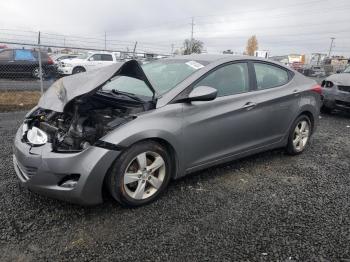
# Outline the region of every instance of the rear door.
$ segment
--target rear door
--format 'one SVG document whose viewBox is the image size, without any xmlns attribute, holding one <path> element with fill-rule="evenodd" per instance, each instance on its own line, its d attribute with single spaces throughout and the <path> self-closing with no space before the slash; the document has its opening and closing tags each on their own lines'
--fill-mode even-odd
<svg viewBox="0 0 350 262">
<path fill-rule="evenodd" d="M 254 110 L 259 116 L 259 132 L 257 132 L 255 138 L 259 143 L 260 145 L 277 143 L 282 140 L 288 131 L 290 125 L 299 109 L 300 90 L 298 90 L 292 80 L 294 73 L 285 68 L 272 63 L 257 61 L 252 61 L 252 67 L 254 72 L 255 82 L 254 100 L 257 105 Z"/>
<path fill-rule="evenodd" d="M 113 58 L 112 54 L 101 54 L 102 66 L 107 66 L 112 64 L 115 63 L 113 59 Z"/>
<path fill-rule="evenodd" d="M 249 76 L 249 67 L 247 62 L 243 61 L 224 65 L 210 72 L 195 84 L 193 88 L 200 86 L 209 86 L 218 89 L 218 95 L 216 99 L 212 101 L 185 103 L 183 112 L 184 122 L 184 130 L 183 128 L 185 157 L 187 164 L 187 169 L 195 167 L 233 155 L 250 149 L 256 146 L 255 138 L 259 130 L 260 116 L 259 111 L 254 111 L 254 92 L 252 92 L 252 82 Z"/>
</svg>

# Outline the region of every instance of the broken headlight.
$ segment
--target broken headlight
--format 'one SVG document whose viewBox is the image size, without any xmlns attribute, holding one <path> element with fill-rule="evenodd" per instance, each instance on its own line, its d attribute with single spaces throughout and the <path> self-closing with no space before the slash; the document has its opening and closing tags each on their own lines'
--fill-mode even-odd
<svg viewBox="0 0 350 262">
<path fill-rule="evenodd" d="M 33 127 L 27 131 L 27 139 L 30 144 L 34 146 L 37 146 L 42 145 L 47 143 L 48 139 L 48 138 L 47 134 L 43 131 L 36 127 Z"/>
</svg>

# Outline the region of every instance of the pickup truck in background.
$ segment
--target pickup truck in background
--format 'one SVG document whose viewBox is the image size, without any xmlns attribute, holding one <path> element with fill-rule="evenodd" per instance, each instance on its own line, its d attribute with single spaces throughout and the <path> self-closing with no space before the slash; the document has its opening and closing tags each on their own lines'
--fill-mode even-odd
<svg viewBox="0 0 350 262">
<path fill-rule="evenodd" d="M 64 59 L 59 62 L 57 70 L 59 74 L 64 75 L 68 75 L 75 74 L 88 71 L 110 65 L 117 62 L 117 56 L 115 53 L 105 52 L 90 52 L 79 55 L 78 57 L 71 59 Z"/>
</svg>

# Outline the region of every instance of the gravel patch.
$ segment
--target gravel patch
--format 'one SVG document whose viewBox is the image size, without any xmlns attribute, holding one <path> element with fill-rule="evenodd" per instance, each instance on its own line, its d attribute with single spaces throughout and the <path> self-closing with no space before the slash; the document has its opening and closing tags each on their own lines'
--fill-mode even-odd
<svg viewBox="0 0 350 262">
<path fill-rule="evenodd" d="M 23 112 L 0 114 L 0 168 L 1 172 L 0 187 L 0 261 L 221 261 L 350 261 L 350 115 L 344 113 L 322 116 L 317 132 L 313 137 L 309 148 L 302 155 L 291 157 L 284 154 L 282 150 L 276 150 L 260 154 L 205 170 L 170 183 L 169 188 L 159 200 L 147 206 L 135 209 L 122 208 L 108 197 L 102 205 L 91 207 L 82 207 L 50 199 L 33 193 L 19 186 L 12 164 L 12 142 L 15 131 L 24 116 Z"/>
</svg>

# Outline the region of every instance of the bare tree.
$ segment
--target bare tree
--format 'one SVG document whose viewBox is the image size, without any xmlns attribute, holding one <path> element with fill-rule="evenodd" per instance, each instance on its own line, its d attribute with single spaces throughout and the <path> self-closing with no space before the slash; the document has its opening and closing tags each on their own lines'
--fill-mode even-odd
<svg viewBox="0 0 350 262">
<path fill-rule="evenodd" d="M 258 50 L 258 41 L 255 35 L 252 36 L 248 39 L 245 53 L 248 55 L 253 56 L 255 51 Z"/>
<path fill-rule="evenodd" d="M 193 53 L 202 53 L 203 47 L 203 42 L 199 40 L 193 39 L 192 42 L 192 51 L 191 48 L 191 40 L 187 39 L 185 39 L 184 44 L 184 50 L 183 52 L 185 55 Z"/>
</svg>

